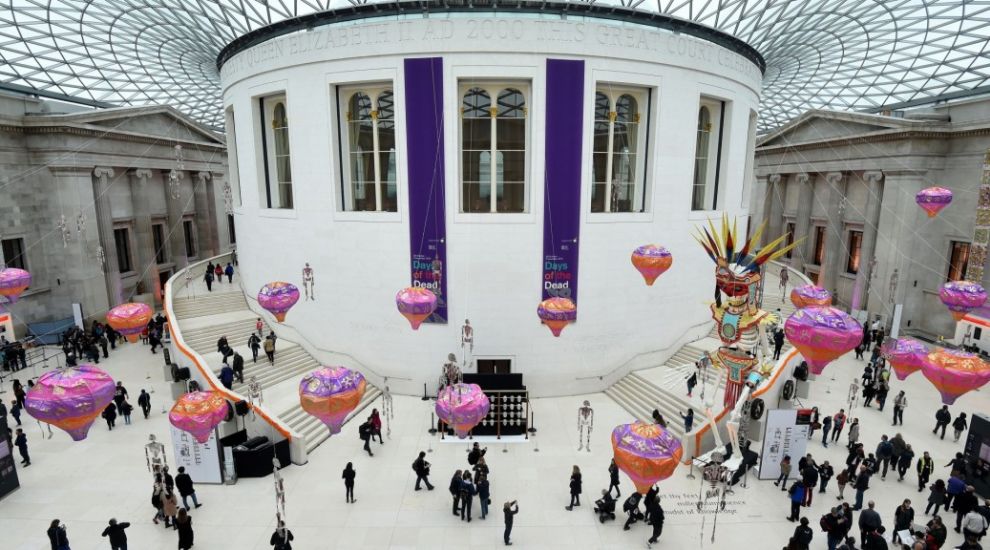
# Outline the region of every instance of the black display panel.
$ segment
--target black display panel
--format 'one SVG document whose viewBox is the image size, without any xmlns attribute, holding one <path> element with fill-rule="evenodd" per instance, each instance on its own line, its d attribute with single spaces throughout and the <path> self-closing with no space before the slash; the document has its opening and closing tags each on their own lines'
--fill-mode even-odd
<svg viewBox="0 0 990 550">
<path fill-rule="evenodd" d="M 6 417 L 0 417 L 0 499 L 19 488 L 19 480 L 16 471 L 14 453 L 11 437 L 11 433 L 8 427 Z"/>
</svg>

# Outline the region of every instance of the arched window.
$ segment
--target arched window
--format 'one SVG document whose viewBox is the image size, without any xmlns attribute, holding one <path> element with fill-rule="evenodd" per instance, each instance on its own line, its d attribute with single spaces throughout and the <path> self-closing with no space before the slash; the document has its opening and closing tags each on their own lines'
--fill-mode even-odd
<svg viewBox="0 0 990 550">
<path fill-rule="evenodd" d="M 262 97 L 258 99 L 263 117 L 260 133 L 262 152 L 261 159 L 262 163 L 261 167 L 264 178 L 259 183 L 265 184 L 261 190 L 263 198 L 262 205 L 269 208 L 292 209 L 293 205 L 291 154 L 286 99 L 284 95 Z"/>
<path fill-rule="evenodd" d="M 342 117 L 347 120 L 342 129 L 347 135 L 341 137 L 341 144 L 346 143 L 347 168 L 342 175 L 343 186 L 342 191 L 344 211 L 378 211 L 397 212 L 397 186 L 395 150 L 395 127 L 394 96 L 389 84 L 370 84 L 355 88 L 344 88 L 338 91 L 347 108 Z"/>
<path fill-rule="evenodd" d="M 702 98 L 698 113 L 698 121 L 696 133 L 696 145 L 694 175 L 692 191 L 692 210 L 718 210 L 718 205 L 720 166 L 722 151 L 722 120 L 724 108 L 724 102 L 706 98 Z"/>
<path fill-rule="evenodd" d="M 491 85 L 483 87 L 477 86 L 468 88 L 462 95 L 462 211 L 481 213 L 525 212 L 527 203 L 527 134 L 526 119 L 527 112 L 525 93 L 518 87 L 505 87 Z M 497 101 L 492 105 L 493 95 Z"/>
<path fill-rule="evenodd" d="M 644 210 L 645 181 L 645 157 L 641 150 L 647 124 L 641 124 L 640 106 L 647 104 L 649 95 L 648 90 L 626 90 L 609 85 L 602 85 L 595 97 L 594 133 L 593 138 L 593 178 L 591 208 L 592 212 L 640 212 Z"/>
</svg>

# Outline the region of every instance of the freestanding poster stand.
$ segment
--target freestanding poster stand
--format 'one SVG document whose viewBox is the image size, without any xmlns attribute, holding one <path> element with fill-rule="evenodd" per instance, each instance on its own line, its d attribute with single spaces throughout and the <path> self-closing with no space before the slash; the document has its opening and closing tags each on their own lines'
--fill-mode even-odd
<svg viewBox="0 0 990 550">
<path fill-rule="evenodd" d="M 9 430 L 6 417 L 0 417 L 0 500 L 4 497 L 19 488 L 19 480 L 17 475 L 10 430 Z"/>
<path fill-rule="evenodd" d="M 206 483 L 219 484 L 223 483 L 221 463 L 220 442 L 215 428 L 206 443 L 198 443 L 191 434 L 170 425 L 176 469 L 183 467 L 196 483 Z"/>
</svg>

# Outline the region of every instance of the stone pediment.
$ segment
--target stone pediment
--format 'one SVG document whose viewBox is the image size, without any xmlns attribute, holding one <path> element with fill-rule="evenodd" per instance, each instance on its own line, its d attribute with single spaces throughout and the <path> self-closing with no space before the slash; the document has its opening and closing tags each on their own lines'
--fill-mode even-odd
<svg viewBox="0 0 990 550">
<path fill-rule="evenodd" d="M 911 122 L 896 118 L 852 113 L 839 113 L 827 111 L 809 111 L 797 119 L 766 136 L 759 142 L 758 147 L 769 147 L 818 142 L 838 138 L 845 138 L 902 129 L 911 128 Z"/>
<path fill-rule="evenodd" d="M 169 107 L 157 106 L 128 107 L 104 109 L 64 115 L 49 115 L 36 118 L 36 123 L 49 124 L 65 123 L 106 128 L 112 131 L 143 136 L 172 139 L 182 141 L 193 141 L 221 145 L 225 145 L 222 137 Z"/>
</svg>

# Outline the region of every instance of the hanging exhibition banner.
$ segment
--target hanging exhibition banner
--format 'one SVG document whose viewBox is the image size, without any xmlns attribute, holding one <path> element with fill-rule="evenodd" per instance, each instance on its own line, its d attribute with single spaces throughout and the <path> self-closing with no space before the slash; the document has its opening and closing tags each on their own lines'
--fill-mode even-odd
<svg viewBox="0 0 990 550">
<path fill-rule="evenodd" d="M 446 272 L 445 195 L 444 158 L 442 58 L 412 58 L 404 60 L 408 173 L 409 219 L 411 266 L 411 286 L 428 288 L 437 296 L 437 309 L 423 322 L 430 323 L 446 323 L 448 315 Z"/>
<path fill-rule="evenodd" d="M 578 253 L 580 224 L 582 139 L 584 104 L 584 61 L 547 59 L 545 186 L 544 208 L 542 300 L 557 297 L 569 298 L 577 305 Z"/>
<path fill-rule="evenodd" d="M 175 464 L 173 475 L 178 472 L 178 467 L 183 467 L 196 483 L 212 483 L 219 484 L 223 482 L 221 469 L 220 444 L 216 436 L 216 429 L 212 432 L 208 441 L 203 444 L 198 443 L 192 435 L 170 424 Z"/>
<path fill-rule="evenodd" d="M 775 480 L 780 476 L 780 461 L 786 455 L 790 455 L 792 462 L 791 478 L 797 476 L 797 461 L 806 454 L 810 426 L 809 417 L 805 414 L 798 415 L 803 411 L 795 409 L 773 409 L 767 411 L 760 464 L 759 479 L 764 480 L 770 479 Z"/>
</svg>

